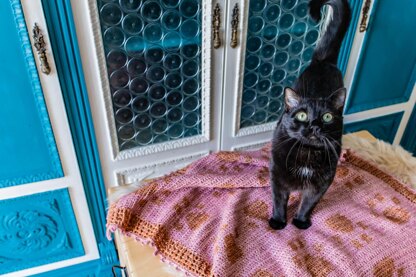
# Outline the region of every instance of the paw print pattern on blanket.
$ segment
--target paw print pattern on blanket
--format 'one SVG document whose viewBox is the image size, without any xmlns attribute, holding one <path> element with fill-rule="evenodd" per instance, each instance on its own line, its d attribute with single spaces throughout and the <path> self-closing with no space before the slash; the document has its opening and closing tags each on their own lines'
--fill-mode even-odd
<svg viewBox="0 0 416 277">
<path fill-rule="evenodd" d="M 294 252 L 294 256 L 291 257 L 296 266 L 306 269 L 309 274 L 314 277 L 325 277 L 329 275 L 334 269 L 334 265 L 319 254 L 321 247 L 320 245 L 315 245 L 314 250 L 309 252 L 306 246 L 306 242 L 303 238 L 297 237 L 288 242 L 288 245 L 293 252 Z"/>
<path fill-rule="evenodd" d="M 338 213 L 332 215 L 325 220 L 325 224 L 332 230 L 337 232 L 339 235 L 334 236 L 334 243 L 342 247 L 344 240 L 349 241 L 355 249 L 360 249 L 369 244 L 373 241 L 373 237 L 372 237 L 365 231 L 369 228 L 362 222 L 357 222 L 356 224 L 350 219 L 346 216 Z M 342 236 L 346 234 L 349 236 Z"/>
<path fill-rule="evenodd" d="M 405 270 L 403 267 L 397 268 L 396 267 L 394 260 L 388 257 L 381 260 L 374 265 L 373 272 L 373 276 L 376 277 L 391 277 L 396 276 L 400 277 L 404 276 Z M 394 273 L 398 272 L 397 273 L 397 274 Z"/>
<path fill-rule="evenodd" d="M 368 200 L 367 204 L 371 210 L 372 214 L 376 217 L 384 216 L 385 219 L 393 223 L 401 225 L 406 223 L 410 220 L 411 216 L 410 212 L 406 209 L 400 206 L 400 200 L 395 197 L 390 198 L 392 199 L 387 199 L 383 196 L 377 192 L 374 197 Z"/>
</svg>

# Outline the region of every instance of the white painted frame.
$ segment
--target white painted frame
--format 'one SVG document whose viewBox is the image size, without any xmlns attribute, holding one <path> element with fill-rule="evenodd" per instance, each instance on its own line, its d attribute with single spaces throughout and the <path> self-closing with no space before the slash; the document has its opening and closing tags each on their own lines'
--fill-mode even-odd
<svg viewBox="0 0 416 277">
<path fill-rule="evenodd" d="M 33 55 L 38 69 L 38 73 L 44 96 L 45 102 L 64 174 L 64 176 L 60 178 L 8 187 L 0 189 L 0 200 L 13 198 L 65 188 L 68 189 L 77 224 L 84 249 L 85 255 L 78 257 L 52 263 L 10 273 L 2 276 L 27 276 L 98 259 L 99 255 L 87 202 L 75 152 L 64 103 L 55 63 L 50 46 L 50 42 L 41 2 L 40 0 L 20 0 L 23 10 L 27 28 L 32 46 Z M 39 70 L 40 66 L 36 51 L 33 45 L 33 40 L 31 32 L 35 22 L 37 23 L 42 31 L 47 47 L 47 56 L 51 70 L 50 75 L 45 75 Z"/>
<path fill-rule="evenodd" d="M 221 103 L 220 93 L 222 84 L 223 48 L 217 49 L 212 49 L 212 26 L 211 22 L 213 6 L 212 0 L 203 1 L 202 8 L 202 134 L 200 135 L 132 149 L 120 151 L 118 144 L 107 72 L 100 28 L 97 4 L 95 0 L 85 1 L 71 0 L 83 65 L 93 118 L 106 187 L 121 185 L 127 180 L 132 180 L 128 175 L 131 173 L 137 177 L 136 172 L 152 167 L 158 176 L 170 168 L 174 169 L 175 160 L 181 163 L 184 159 L 193 160 L 193 157 L 202 151 L 214 151 L 219 150 L 220 135 Z"/>
<path fill-rule="evenodd" d="M 394 139 L 392 144 L 399 144 L 402 138 L 416 102 L 416 85 L 414 85 L 410 96 L 407 102 L 372 109 L 350 114 L 344 116 L 344 123 L 348 124 L 349 123 L 357 122 L 382 116 L 403 112 L 403 115 Z M 344 82 L 347 89 L 347 102 L 348 100 L 349 96 L 357 70 L 358 65 L 364 44 L 366 32 L 361 33 L 359 30 L 359 24 L 357 24 L 356 31 L 352 46 L 345 76 L 344 77 Z M 375 1 L 371 1 L 370 6 L 369 13 L 370 17 L 366 20 L 370 22 L 373 11 Z M 363 16 L 361 12 L 359 22 L 361 22 Z M 363 7 L 365 3 L 363 0 Z"/>
</svg>

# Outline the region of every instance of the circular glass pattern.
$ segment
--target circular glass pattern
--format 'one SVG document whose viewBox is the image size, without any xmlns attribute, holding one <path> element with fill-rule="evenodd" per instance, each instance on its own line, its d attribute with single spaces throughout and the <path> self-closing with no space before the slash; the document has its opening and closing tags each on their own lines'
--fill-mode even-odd
<svg viewBox="0 0 416 277">
<path fill-rule="evenodd" d="M 113 94 L 113 102 L 115 106 L 120 107 L 124 107 L 128 105 L 131 101 L 132 97 L 128 89 L 122 89 L 117 91 Z"/>
<path fill-rule="evenodd" d="M 129 14 L 125 17 L 124 17 L 122 25 L 124 31 L 128 34 L 135 34 L 139 33 L 142 29 L 143 27 L 143 23 L 142 21 L 137 15 L 133 14 Z"/>
<path fill-rule="evenodd" d="M 180 5 L 179 8 L 180 11 L 183 16 L 188 17 L 194 17 L 197 13 L 199 9 L 199 6 L 198 1 L 192 0 L 182 0 Z"/>
<path fill-rule="evenodd" d="M 120 0 L 120 4 L 121 8 L 127 12 L 133 12 L 138 10 L 142 2 L 142 0 Z"/>
<path fill-rule="evenodd" d="M 122 13 L 119 7 L 115 4 L 109 4 L 111 3 L 104 5 L 101 9 L 100 13 L 100 17 L 103 23 L 106 24 L 111 25 L 115 25 L 120 21 L 122 17 Z"/>
<path fill-rule="evenodd" d="M 163 63 L 164 67 L 169 70 L 174 70 L 180 68 L 180 67 L 182 63 L 182 58 L 180 55 L 176 54 L 167 54 Z"/>
<path fill-rule="evenodd" d="M 124 66 L 126 63 L 127 59 L 127 55 L 123 52 L 118 50 L 114 50 L 107 54 L 107 66 L 108 70 L 112 72 L 113 71 Z"/>
<path fill-rule="evenodd" d="M 147 90 L 149 86 L 149 85 L 145 78 L 139 77 L 136 78 L 131 81 L 129 88 L 131 92 L 137 95 L 142 94 L 144 94 Z"/>
<path fill-rule="evenodd" d="M 152 120 L 152 119 L 148 114 L 142 113 L 144 114 L 139 114 L 134 120 L 134 126 L 138 129 L 144 129 L 151 126 Z"/>
<path fill-rule="evenodd" d="M 158 84 L 155 84 L 151 86 L 149 90 L 149 96 L 152 100 L 157 101 L 163 99 L 167 93 L 167 89 L 163 86 Z"/>
<path fill-rule="evenodd" d="M 121 28 L 117 27 L 109 27 L 104 33 L 104 38 L 103 38 L 105 45 L 107 45 L 111 47 L 117 47 L 122 45 L 125 39 L 124 34 Z"/>
<path fill-rule="evenodd" d="M 246 58 L 245 64 L 245 68 L 248 70 L 255 70 L 260 64 L 260 57 L 256 55 L 248 55 Z"/>
<path fill-rule="evenodd" d="M 127 53 L 131 56 L 140 56 L 145 50 L 147 46 L 147 44 L 142 37 L 135 36 L 133 37 L 128 38 L 125 44 L 125 49 Z"/>
<path fill-rule="evenodd" d="M 143 31 L 144 39 L 150 42 L 159 42 L 161 39 L 163 35 L 163 32 L 161 27 L 160 24 L 153 23 L 155 24 L 149 24 L 145 27 Z"/>
<path fill-rule="evenodd" d="M 260 32 L 263 28 L 265 23 L 262 17 L 258 16 L 256 16 L 249 19 L 249 23 L 248 27 L 250 32 L 255 33 L 256 33 Z"/>
<path fill-rule="evenodd" d="M 190 39 L 196 37 L 199 31 L 199 26 L 196 20 L 192 19 L 186 19 L 180 26 L 180 30 L 182 35 L 186 38 Z"/>
<path fill-rule="evenodd" d="M 201 98 L 202 18 L 202 1 L 186 0 L 98 0 L 100 21 L 109 81 L 111 89 L 115 123 L 121 150 L 153 144 L 201 134 Z M 276 12 L 281 13 L 274 7 L 266 13 L 270 18 L 276 17 Z M 263 69 L 263 75 L 270 71 L 269 66 L 265 65 Z M 262 16 L 265 12 L 261 11 L 257 16 Z M 258 8 L 264 3 L 259 3 Z"/>
<path fill-rule="evenodd" d="M 129 77 L 128 73 L 124 70 L 123 69 L 119 69 L 112 73 L 110 77 L 110 85 L 114 88 L 118 89 L 119 88 L 125 87 L 128 83 L 129 81 Z"/>
<path fill-rule="evenodd" d="M 162 24 L 166 29 L 170 30 L 174 30 L 178 28 L 181 22 L 181 17 L 177 11 L 176 10 L 172 10 L 163 14 L 162 20 Z"/>
<path fill-rule="evenodd" d="M 162 13 L 162 9 L 158 2 L 154 1 L 150 1 L 146 0 L 143 5 L 141 9 L 141 13 L 142 17 L 143 18 L 147 21 L 155 21 L 159 19 Z"/>
<path fill-rule="evenodd" d="M 129 74 L 133 76 L 142 74 L 146 71 L 147 67 L 147 66 L 143 59 L 136 59 L 134 58 L 130 60 L 127 67 Z"/>
<path fill-rule="evenodd" d="M 265 10 L 264 13 L 264 18 L 269 22 L 273 22 L 277 20 L 280 14 L 280 9 L 278 5 L 274 4 L 269 4 Z"/>
</svg>

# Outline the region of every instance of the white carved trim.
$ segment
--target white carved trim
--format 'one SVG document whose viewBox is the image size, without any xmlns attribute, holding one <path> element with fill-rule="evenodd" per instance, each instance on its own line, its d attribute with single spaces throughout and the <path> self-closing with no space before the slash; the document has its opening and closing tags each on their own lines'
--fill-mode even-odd
<svg viewBox="0 0 416 277">
<path fill-rule="evenodd" d="M 167 142 L 154 144 L 147 146 L 139 147 L 127 150 L 120 151 L 115 160 L 122 160 L 134 158 L 139 156 L 148 155 L 156 153 L 179 148 L 207 142 L 209 141 L 209 136 L 204 134 L 202 135 L 194 136 L 176 140 L 169 141 Z M 207 117 L 209 118 L 209 114 Z"/>
<path fill-rule="evenodd" d="M 267 132 L 274 130 L 276 126 L 276 121 L 274 121 L 272 122 L 266 123 L 258 125 L 247 127 L 238 130 L 240 131 L 235 135 L 238 137 L 246 136 L 260 133 Z"/>
<path fill-rule="evenodd" d="M 212 117 L 211 110 L 211 67 L 212 63 L 211 56 L 211 24 L 212 0 L 203 1 L 202 14 L 202 47 L 201 98 L 201 118 L 202 130 L 201 135 L 170 141 L 163 143 L 157 144 L 120 151 L 117 135 L 110 86 L 108 80 L 108 74 L 106 66 L 105 54 L 102 40 L 98 9 L 96 1 L 89 1 L 89 11 L 90 19 L 94 36 L 94 47 L 97 54 L 97 62 L 98 62 L 101 87 L 99 94 L 103 96 L 106 113 L 105 123 L 109 128 L 111 140 L 112 158 L 116 160 L 123 160 L 156 153 L 202 143 L 208 142 L 211 138 L 210 134 Z"/>
<path fill-rule="evenodd" d="M 257 150 L 261 148 L 265 145 L 270 142 L 270 140 L 266 140 L 268 141 L 265 141 L 253 143 L 242 145 L 233 146 L 232 149 L 234 151 L 240 151 L 253 150 Z"/>
<path fill-rule="evenodd" d="M 115 123 L 114 115 L 114 111 L 112 105 L 111 92 L 108 80 L 108 72 L 107 72 L 105 56 L 101 33 L 101 28 L 99 18 L 99 13 L 97 5 L 97 1 L 89 1 L 88 10 L 90 18 L 91 27 L 93 33 L 94 45 L 93 45 L 96 55 L 96 59 L 98 63 L 99 70 L 100 84 L 101 91 L 95 92 L 98 94 L 97 97 L 101 94 L 104 101 L 106 113 L 106 117 L 104 119 L 106 124 L 109 128 L 110 133 L 113 158 L 115 158 L 119 152 L 119 148 Z"/>
<path fill-rule="evenodd" d="M 179 169 L 187 165 L 197 159 L 205 156 L 209 155 L 209 151 L 205 151 L 189 155 L 180 157 L 175 159 L 171 159 L 158 162 L 139 167 L 130 168 L 116 172 L 118 186 L 129 184 L 140 181 L 147 178 L 151 178 L 163 175 L 175 169 Z"/>
<path fill-rule="evenodd" d="M 241 113 L 243 90 L 243 86 L 245 66 L 246 44 L 247 40 L 248 28 L 249 0 L 245 0 L 243 3 L 242 10 L 244 14 L 242 16 L 242 24 L 241 41 L 241 45 L 240 54 L 238 57 L 237 66 L 238 66 L 237 83 L 237 87 L 235 92 L 236 96 L 235 107 L 235 113 L 233 117 L 234 121 L 233 128 L 233 136 L 242 136 L 238 134 L 240 134 Z M 249 134 L 254 134 L 253 132 Z"/>
</svg>

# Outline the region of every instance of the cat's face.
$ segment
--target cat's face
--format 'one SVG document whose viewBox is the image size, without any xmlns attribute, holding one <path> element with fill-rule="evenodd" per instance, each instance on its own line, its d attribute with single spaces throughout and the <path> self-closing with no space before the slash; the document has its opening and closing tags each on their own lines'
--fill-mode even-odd
<svg viewBox="0 0 416 277">
<path fill-rule="evenodd" d="M 342 134 L 343 122 L 342 110 L 345 102 L 345 88 L 339 89 L 326 99 L 312 99 L 304 98 L 291 89 L 286 87 L 285 92 L 285 105 L 286 111 L 282 118 L 282 122 L 286 129 L 289 136 L 296 139 L 305 145 L 317 147 L 326 147 L 326 145 L 333 143 L 334 139 L 338 140 Z"/>
</svg>

